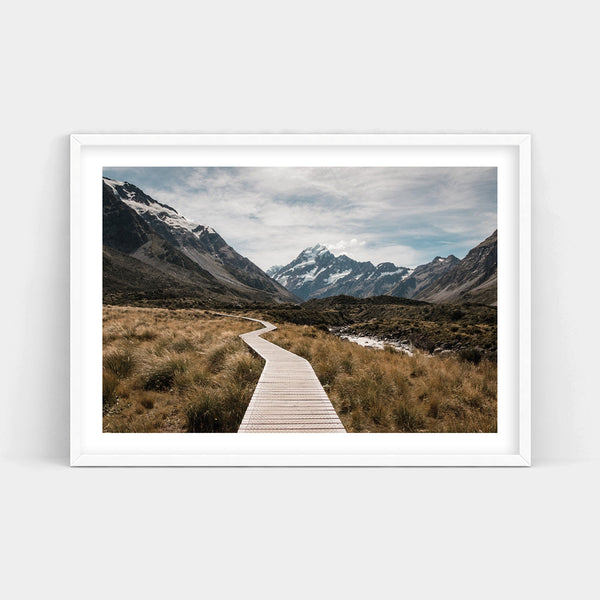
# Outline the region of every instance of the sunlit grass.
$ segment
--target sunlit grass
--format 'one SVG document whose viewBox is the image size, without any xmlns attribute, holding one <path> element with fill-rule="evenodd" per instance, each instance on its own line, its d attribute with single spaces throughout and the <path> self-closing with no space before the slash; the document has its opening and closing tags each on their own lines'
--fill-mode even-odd
<svg viewBox="0 0 600 600">
<path fill-rule="evenodd" d="M 389 348 L 383 350 L 363 347 L 312 327 L 286 324 L 264 337 L 309 360 L 347 430 L 351 432 L 495 432 L 497 427 L 497 401 L 496 394 L 497 368 L 495 362 L 482 359 L 479 355 L 455 355 L 432 356 L 418 352 L 411 356 Z"/>
<path fill-rule="evenodd" d="M 107 432 L 237 432 L 263 367 L 263 361 L 252 353 L 238 335 L 261 326 L 250 321 L 216 316 L 201 310 L 174 310 L 106 306 L 103 320 L 103 429 Z M 308 325 L 278 324 L 278 329 L 264 337 L 309 360 L 347 430 L 353 432 L 495 432 L 497 427 L 497 365 L 476 353 L 448 354 L 433 356 L 418 352 L 412 357 L 385 346 L 383 350 L 365 348 Z"/>
<path fill-rule="evenodd" d="M 263 361 L 252 353 L 238 335 L 260 326 L 252 322 L 216 316 L 200 310 L 175 310 L 104 306 L 103 318 L 103 431 L 111 432 L 236 432 L 241 421 L 263 367 Z"/>
</svg>

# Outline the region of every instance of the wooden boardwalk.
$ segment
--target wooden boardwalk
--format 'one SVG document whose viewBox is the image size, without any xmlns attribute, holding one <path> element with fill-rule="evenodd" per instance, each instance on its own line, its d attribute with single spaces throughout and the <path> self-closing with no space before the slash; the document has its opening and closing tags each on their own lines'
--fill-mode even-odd
<svg viewBox="0 0 600 600">
<path fill-rule="evenodd" d="M 327 395 L 308 361 L 260 337 L 264 334 L 277 328 L 269 322 L 242 317 L 262 324 L 265 328 L 240 335 L 242 339 L 266 361 L 265 366 L 238 431 L 240 433 L 263 433 L 268 432 L 291 433 L 342 433 L 346 432 Z"/>
</svg>

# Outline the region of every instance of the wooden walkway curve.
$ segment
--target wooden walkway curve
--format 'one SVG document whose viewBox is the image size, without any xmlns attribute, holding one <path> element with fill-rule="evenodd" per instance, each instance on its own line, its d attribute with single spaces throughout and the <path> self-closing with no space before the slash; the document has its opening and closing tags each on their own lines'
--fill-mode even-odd
<svg viewBox="0 0 600 600">
<path fill-rule="evenodd" d="M 264 433 L 268 432 L 291 433 L 347 433 L 310 364 L 307 360 L 259 337 L 263 334 L 276 329 L 271 323 L 247 317 L 240 317 L 263 324 L 264 328 L 240 335 L 244 342 L 259 354 L 266 363 L 239 429 L 238 433 Z M 238 316 L 219 313 L 223 316 Z"/>
</svg>

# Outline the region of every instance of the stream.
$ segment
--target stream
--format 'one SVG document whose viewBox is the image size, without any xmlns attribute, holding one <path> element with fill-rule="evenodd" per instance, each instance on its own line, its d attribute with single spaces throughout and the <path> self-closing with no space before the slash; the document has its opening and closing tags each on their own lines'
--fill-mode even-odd
<svg viewBox="0 0 600 600">
<path fill-rule="evenodd" d="M 413 349 L 411 345 L 393 341 L 384 341 L 372 336 L 356 335 L 332 331 L 336 335 L 342 339 L 355 343 L 364 347 L 383 349 L 385 345 L 391 346 L 400 352 L 403 352 L 413 357 Z"/>
</svg>

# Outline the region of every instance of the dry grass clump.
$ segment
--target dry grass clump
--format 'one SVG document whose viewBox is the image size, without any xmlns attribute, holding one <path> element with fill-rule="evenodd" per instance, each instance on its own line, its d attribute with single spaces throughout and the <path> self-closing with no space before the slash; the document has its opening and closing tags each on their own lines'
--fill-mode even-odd
<svg viewBox="0 0 600 600">
<path fill-rule="evenodd" d="M 238 335 L 260 326 L 256 323 L 216 316 L 201 310 L 178 310 L 105 306 L 103 318 L 103 431 L 111 432 L 236 432 L 242 419 L 263 367 L 262 360 L 251 353 Z"/>
<path fill-rule="evenodd" d="M 412 357 L 390 348 L 382 350 L 363 347 L 312 327 L 287 324 L 264 336 L 284 348 L 308 358 L 348 432 L 495 432 L 497 428 L 497 364 L 474 354 L 433 356 L 417 353 Z"/>
<path fill-rule="evenodd" d="M 203 389 L 196 400 L 188 405 L 186 412 L 188 423 L 188 430 L 192 432 L 237 432 L 253 393 L 256 382 L 260 376 L 263 366 L 257 359 L 246 356 L 240 353 L 236 353 L 230 357 L 226 377 L 219 386 L 207 387 Z"/>
</svg>

